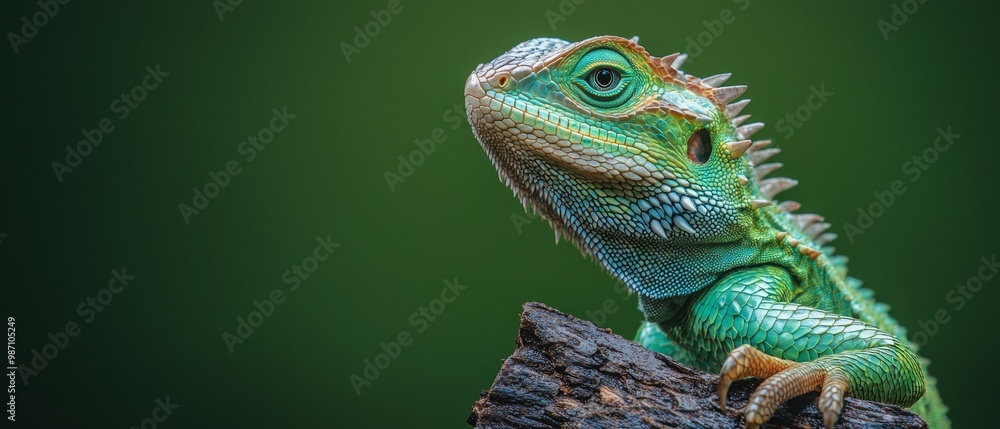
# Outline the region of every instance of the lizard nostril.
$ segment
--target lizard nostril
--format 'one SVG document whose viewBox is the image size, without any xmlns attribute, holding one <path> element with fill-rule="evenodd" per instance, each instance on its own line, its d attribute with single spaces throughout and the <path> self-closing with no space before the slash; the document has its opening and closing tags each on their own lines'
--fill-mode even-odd
<svg viewBox="0 0 1000 429">
<path fill-rule="evenodd" d="M 510 73 L 505 71 L 494 73 L 488 73 L 487 83 L 490 88 L 497 90 L 506 90 L 516 86 L 517 82 L 512 79 Z"/>
</svg>

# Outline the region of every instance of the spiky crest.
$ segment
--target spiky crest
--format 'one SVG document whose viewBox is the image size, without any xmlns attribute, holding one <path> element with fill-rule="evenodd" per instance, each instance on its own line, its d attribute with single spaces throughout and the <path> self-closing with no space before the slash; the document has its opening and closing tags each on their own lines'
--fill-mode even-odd
<svg viewBox="0 0 1000 429">
<path fill-rule="evenodd" d="M 650 57 L 652 64 L 661 66 L 660 77 L 672 82 L 681 83 L 712 101 L 724 112 L 742 140 L 727 143 L 727 147 L 734 158 L 747 155 L 754 170 L 754 181 L 761 198 L 752 200 L 753 207 L 767 207 L 778 194 L 797 185 L 799 181 L 783 177 L 764 179 L 767 175 L 782 167 L 783 163 L 763 163 L 780 152 L 780 148 L 767 148 L 773 142 L 769 139 L 753 141 L 747 139 L 765 126 L 761 121 L 744 125 L 751 115 L 739 115 L 749 103 L 750 99 L 737 100 L 748 88 L 744 85 L 719 87 L 731 77 L 732 73 L 722 73 L 700 79 L 679 69 L 686 55 L 679 52 L 659 58 Z M 832 256 L 833 247 L 825 247 L 838 235 L 824 232 L 832 225 L 823 221 L 823 217 L 815 214 L 795 214 L 801 206 L 797 201 L 776 202 L 778 211 L 784 213 L 789 223 L 822 250 L 818 250 L 801 244 L 801 239 L 787 238 L 791 247 L 821 264 L 817 257 L 825 254 L 834 267 L 833 271 L 842 276 L 846 275 L 846 256 Z M 787 232 L 779 231 L 775 239 L 780 242 L 789 236 Z M 744 175 L 738 175 L 740 185 L 747 185 L 751 180 Z M 636 43 L 639 38 L 633 38 Z"/>
</svg>

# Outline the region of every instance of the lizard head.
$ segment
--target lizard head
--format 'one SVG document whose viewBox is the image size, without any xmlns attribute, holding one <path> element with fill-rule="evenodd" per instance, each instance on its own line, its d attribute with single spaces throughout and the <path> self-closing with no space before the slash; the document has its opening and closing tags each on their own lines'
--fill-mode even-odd
<svg viewBox="0 0 1000 429">
<path fill-rule="evenodd" d="M 747 150 L 768 144 L 746 139 L 763 124 L 740 125 L 747 117 L 736 117 L 749 100 L 732 102 L 745 91 L 745 86 L 718 87 L 730 76 L 726 74 L 701 79 L 680 72 L 681 54 L 653 58 L 635 40 L 605 35 L 574 43 L 548 38 L 532 39 L 473 71 L 465 85 L 465 101 L 468 118 L 475 134 L 501 176 L 526 206 L 531 205 L 552 224 L 558 238 L 562 233 L 633 289 L 651 296 L 669 296 L 690 293 L 700 285 L 668 286 L 655 278 L 670 274 L 643 269 L 646 264 L 684 264 L 677 255 L 713 257 L 721 244 L 743 240 L 759 207 L 765 205 L 748 181 L 754 175 Z M 635 258 L 637 253 L 660 255 Z"/>
</svg>

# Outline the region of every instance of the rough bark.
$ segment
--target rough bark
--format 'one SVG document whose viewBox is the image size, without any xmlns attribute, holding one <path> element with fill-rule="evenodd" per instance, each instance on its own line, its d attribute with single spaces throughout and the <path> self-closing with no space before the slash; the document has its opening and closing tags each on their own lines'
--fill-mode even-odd
<svg viewBox="0 0 1000 429">
<path fill-rule="evenodd" d="M 667 356 L 647 350 L 635 343 L 594 325 L 538 303 L 527 303 L 524 307 L 516 351 L 504 363 L 492 386 L 475 404 L 467 422 L 478 428 L 544 428 L 559 427 L 582 428 L 743 428 L 744 422 L 740 411 L 760 381 L 748 380 L 735 383 L 729 394 L 729 410 L 725 413 L 719 408 L 716 391 L 719 377 L 681 364 Z M 896 406 L 848 398 L 837 428 L 927 428 L 926 423 L 916 414 Z M 817 393 L 812 393 L 795 399 L 781 407 L 769 423 L 769 427 L 786 428 L 823 428 L 822 418 L 816 406 Z"/>
</svg>

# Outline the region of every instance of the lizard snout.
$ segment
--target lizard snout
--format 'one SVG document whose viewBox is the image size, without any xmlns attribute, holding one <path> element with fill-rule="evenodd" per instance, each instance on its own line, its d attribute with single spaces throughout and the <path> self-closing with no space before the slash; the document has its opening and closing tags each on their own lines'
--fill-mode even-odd
<svg viewBox="0 0 1000 429">
<path fill-rule="evenodd" d="M 479 76 L 479 72 L 472 72 L 468 78 L 465 85 L 465 93 L 466 98 L 473 97 L 479 99 L 486 95 L 484 90 L 482 86 L 482 82 Z"/>
</svg>

